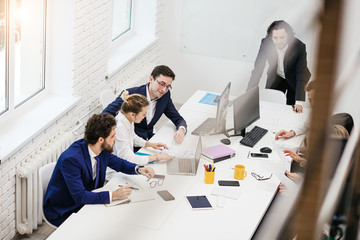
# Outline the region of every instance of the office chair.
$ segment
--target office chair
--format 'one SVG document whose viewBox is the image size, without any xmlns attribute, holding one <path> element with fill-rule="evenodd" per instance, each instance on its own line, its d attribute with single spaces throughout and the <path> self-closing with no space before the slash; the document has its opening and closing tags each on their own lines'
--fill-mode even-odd
<svg viewBox="0 0 360 240">
<path fill-rule="evenodd" d="M 41 185 L 42 189 L 42 203 L 47 189 L 47 187 L 49 182 L 56 164 L 56 162 L 53 162 L 43 166 L 39 169 L 39 181 Z M 50 223 L 46 218 L 43 212 L 43 203 L 42 205 L 42 215 L 45 222 L 54 228 L 58 228 L 57 227 Z"/>
<path fill-rule="evenodd" d="M 275 103 L 286 104 L 286 97 L 284 93 L 278 90 L 270 89 L 261 89 L 259 94 L 260 100 L 261 101 L 273 102 Z"/>
<path fill-rule="evenodd" d="M 100 93 L 100 102 L 102 106 L 103 109 L 105 109 L 108 105 L 109 104 L 113 101 L 114 101 L 116 97 L 114 93 L 109 89 L 106 89 Z"/>
</svg>

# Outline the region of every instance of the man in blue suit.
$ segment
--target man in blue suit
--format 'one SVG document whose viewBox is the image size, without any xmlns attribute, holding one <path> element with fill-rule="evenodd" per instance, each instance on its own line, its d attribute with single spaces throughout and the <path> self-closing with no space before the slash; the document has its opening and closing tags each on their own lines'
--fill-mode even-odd
<svg viewBox="0 0 360 240">
<path fill-rule="evenodd" d="M 305 95 L 304 88 L 311 75 L 307 67 L 306 50 L 305 44 L 298 39 L 294 37 L 294 33 L 290 25 L 286 22 L 282 20 L 275 21 L 267 28 L 267 37 L 262 39 L 260 47 L 248 85 L 247 90 L 251 89 L 259 84 L 259 82 L 264 70 L 267 61 L 269 65 L 267 72 L 267 77 L 266 88 L 279 90 L 286 93 L 287 103 L 289 105 L 294 105 L 294 111 L 301 113 L 302 111 L 302 105 L 296 104 L 296 100 L 305 101 Z"/>
<path fill-rule="evenodd" d="M 144 167 L 131 163 L 112 154 L 114 144 L 116 139 L 115 134 L 116 120 L 109 114 L 94 114 L 88 121 L 85 130 L 84 138 L 75 142 L 66 150 L 61 154 L 55 167 L 44 198 L 43 206 L 44 214 L 48 221 L 56 226 L 61 225 L 72 213 L 76 212 L 86 204 L 105 204 L 115 200 L 123 199 L 127 197 L 131 194 L 131 186 L 121 187 L 113 192 L 106 191 L 93 193 L 92 190 L 102 187 L 104 184 L 107 166 L 115 170 L 128 174 L 141 174 L 151 179 L 155 174 L 153 169 L 149 167 Z"/>
<path fill-rule="evenodd" d="M 146 140 L 150 139 L 154 135 L 153 128 L 162 115 L 163 113 L 173 122 L 176 127 L 176 131 L 173 138 L 176 143 L 180 144 L 184 139 L 187 127 L 186 122 L 176 109 L 173 103 L 170 95 L 171 85 L 175 78 L 175 75 L 169 67 L 162 65 L 155 67 L 151 74 L 148 84 L 128 89 L 126 90 L 131 94 L 138 93 L 148 98 L 149 105 L 146 117 L 139 124 L 135 123 L 135 133 L 139 136 Z M 114 116 L 116 116 L 121 107 L 123 101 L 120 94 L 116 99 L 103 110 L 103 113 L 109 113 Z"/>
</svg>

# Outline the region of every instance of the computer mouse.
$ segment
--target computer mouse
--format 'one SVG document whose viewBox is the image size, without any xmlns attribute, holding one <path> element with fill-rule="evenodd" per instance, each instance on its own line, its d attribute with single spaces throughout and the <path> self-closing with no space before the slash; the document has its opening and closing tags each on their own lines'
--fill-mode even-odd
<svg viewBox="0 0 360 240">
<path fill-rule="evenodd" d="M 232 144 L 231 143 L 230 139 L 226 138 L 222 139 L 221 138 L 220 142 L 226 145 Z"/>
<path fill-rule="evenodd" d="M 260 149 L 260 152 L 263 153 L 271 153 L 272 151 L 272 149 L 268 147 L 264 147 Z"/>
</svg>

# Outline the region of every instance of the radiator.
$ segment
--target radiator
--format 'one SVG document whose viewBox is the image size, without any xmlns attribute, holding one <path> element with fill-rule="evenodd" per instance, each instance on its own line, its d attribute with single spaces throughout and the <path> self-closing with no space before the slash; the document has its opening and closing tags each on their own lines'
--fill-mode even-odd
<svg viewBox="0 0 360 240">
<path fill-rule="evenodd" d="M 16 229 L 21 234 L 31 234 L 35 229 L 36 231 L 38 225 L 42 224 L 42 206 L 43 198 L 42 187 L 39 178 L 39 169 L 45 165 L 52 162 L 56 162 L 61 153 L 72 143 L 75 137 L 73 133 L 64 132 L 66 133 L 60 133 L 56 135 L 50 140 L 42 146 L 33 155 L 29 157 L 16 168 Z"/>
</svg>

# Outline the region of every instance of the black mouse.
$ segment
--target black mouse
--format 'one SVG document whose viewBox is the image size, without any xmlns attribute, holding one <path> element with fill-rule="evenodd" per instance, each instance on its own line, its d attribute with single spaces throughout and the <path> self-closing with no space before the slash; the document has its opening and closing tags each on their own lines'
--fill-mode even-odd
<svg viewBox="0 0 360 240">
<path fill-rule="evenodd" d="M 227 138 L 223 138 L 225 139 L 221 139 L 220 142 L 226 145 L 227 145 L 231 144 L 231 141 Z"/>
<path fill-rule="evenodd" d="M 260 152 L 263 153 L 271 153 L 272 151 L 272 149 L 268 147 L 264 147 L 260 149 Z"/>
</svg>

